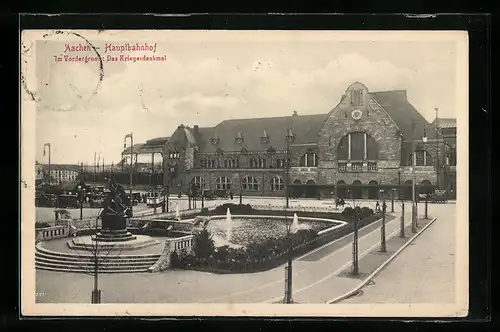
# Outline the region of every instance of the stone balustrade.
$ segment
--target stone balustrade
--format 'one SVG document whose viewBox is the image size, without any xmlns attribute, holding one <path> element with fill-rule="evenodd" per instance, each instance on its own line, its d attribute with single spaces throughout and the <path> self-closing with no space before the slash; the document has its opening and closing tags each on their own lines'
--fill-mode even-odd
<svg viewBox="0 0 500 332">
<path fill-rule="evenodd" d="M 59 226 L 55 226 L 35 229 L 36 235 L 36 242 L 45 241 L 62 238 L 69 236 L 70 231 L 70 227 L 61 225 Z"/>
<path fill-rule="evenodd" d="M 191 254 L 193 250 L 194 240 L 194 235 L 187 235 L 182 237 L 174 238 L 168 238 L 165 240 L 165 244 L 164 248 L 160 257 L 155 264 L 148 268 L 148 272 L 157 272 L 162 271 L 169 268 L 171 263 L 170 260 L 172 252 L 176 251 L 179 255 L 184 254 Z"/>
</svg>

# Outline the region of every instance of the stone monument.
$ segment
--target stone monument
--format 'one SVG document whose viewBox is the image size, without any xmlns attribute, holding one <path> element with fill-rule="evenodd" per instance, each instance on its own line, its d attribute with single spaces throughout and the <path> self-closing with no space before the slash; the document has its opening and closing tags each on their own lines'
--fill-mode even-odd
<svg viewBox="0 0 500 332">
<path fill-rule="evenodd" d="M 130 205 L 130 200 L 122 186 L 110 180 L 109 187 L 109 191 L 103 205 L 105 205 L 100 215 L 101 220 L 102 222 L 101 231 L 96 234 L 96 239 L 101 242 L 118 242 L 129 241 L 137 238 L 127 230 L 127 218 L 132 217 L 132 211 Z"/>
</svg>

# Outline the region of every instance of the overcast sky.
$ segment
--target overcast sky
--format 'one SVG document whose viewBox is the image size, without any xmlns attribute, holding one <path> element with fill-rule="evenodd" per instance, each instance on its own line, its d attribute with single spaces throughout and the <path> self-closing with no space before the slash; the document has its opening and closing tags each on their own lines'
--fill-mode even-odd
<svg viewBox="0 0 500 332">
<path fill-rule="evenodd" d="M 434 118 L 434 106 L 439 108 L 441 117 L 456 117 L 456 81 L 457 55 L 455 42 L 437 41 L 328 41 L 294 37 L 293 33 L 278 40 L 266 40 L 259 34 L 255 38 L 225 39 L 220 35 L 216 38 L 201 38 L 197 40 L 159 39 L 149 40 L 150 45 L 157 42 L 156 56 L 166 55 L 168 61 L 143 63 L 104 62 L 104 79 L 99 85 L 98 63 L 56 63 L 53 55 L 64 54 L 64 41 L 40 41 L 36 43 L 36 72 L 38 83 L 37 94 L 39 98 L 37 113 L 36 159 L 46 164 L 47 158 L 42 156 L 43 143 L 52 143 L 52 163 L 93 163 L 95 152 L 101 153 L 106 163 L 119 162 L 125 134 L 133 131 L 135 144 L 158 136 L 170 136 L 179 124 L 206 126 L 213 126 L 225 119 L 292 115 L 294 110 L 301 114 L 326 113 L 336 106 L 348 86 L 355 81 L 361 81 L 371 91 L 407 89 L 409 101 L 431 122 Z M 104 50 L 105 40 L 92 41 L 106 61 Z M 95 56 L 95 52 L 90 51 L 77 54 Z M 77 38 L 72 41 L 77 44 L 82 41 Z"/>
</svg>

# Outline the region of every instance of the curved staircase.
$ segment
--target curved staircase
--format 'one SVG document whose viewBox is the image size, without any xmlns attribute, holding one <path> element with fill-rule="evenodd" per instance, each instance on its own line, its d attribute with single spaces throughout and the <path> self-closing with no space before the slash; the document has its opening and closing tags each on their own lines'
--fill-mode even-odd
<svg viewBox="0 0 500 332">
<path fill-rule="evenodd" d="M 44 248 L 41 242 L 36 245 L 35 258 L 35 265 L 37 269 L 55 271 L 81 273 L 86 273 L 93 274 L 95 267 L 95 260 L 91 252 L 84 254 L 55 252 Z M 149 267 L 153 265 L 160 258 L 161 254 L 137 255 L 116 255 L 110 254 L 108 255 L 102 255 L 97 259 L 99 266 L 99 273 L 128 273 L 147 272 Z"/>
</svg>

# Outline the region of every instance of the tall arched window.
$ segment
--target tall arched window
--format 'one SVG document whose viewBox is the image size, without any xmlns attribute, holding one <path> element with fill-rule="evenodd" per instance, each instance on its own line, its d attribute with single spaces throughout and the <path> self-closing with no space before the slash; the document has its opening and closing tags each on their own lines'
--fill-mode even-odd
<svg viewBox="0 0 500 332">
<path fill-rule="evenodd" d="M 301 167 L 317 167 L 319 159 L 316 153 L 311 151 L 309 151 L 301 157 L 300 164 Z"/>
<path fill-rule="evenodd" d="M 196 176 L 192 178 L 191 183 L 197 187 L 197 188 L 201 189 L 205 187 L 205 183 L 204 179 L 200 176 Z"/>
<path fill-rule="evenodd" d="M 415 165 L 418 166 L 432 166 L 433 164 L 432 156 L 426 151 L 424 150 L 418 150 L 416 151 L 415 152 Z M 413 159 L 412 161 L 413 156 L 411 153 L 408 158 L 408 165 L 413 165 Z"/>
<path fill-rule="evenodd" d="M 242 189 L 245 190 L 257 190 L 259 189 L 259 185 L 257 179 L 251 176 L 246 176 L 243 178 L 242 185 Z"/>
<path fill-rule="evenodd" d="M 337 154 L 338 160 L 378 160 L 378 145 L 374 138 L 368 134 L 364 132 L 353 132 L 343 137 L 340 141 L 337 147 Z"/>
<path fill-rule="evenodd" d="M 284 189 L 284 183 L 283 178 L 279 176 L 276 176 L 271 179 L 271 191 L 279 191 Z"/>
<path fill-rule="evenodd" d="M 226 177 L 220 177 L 216 179 L 216 189 L 221 190 L 230 190 L 231 188 L 231 181 Z"/>
</svg>

